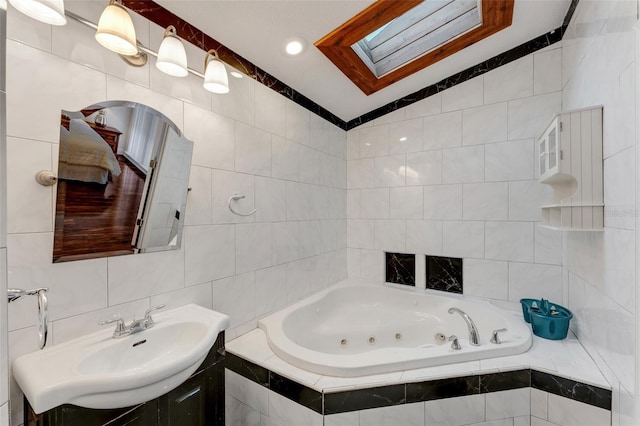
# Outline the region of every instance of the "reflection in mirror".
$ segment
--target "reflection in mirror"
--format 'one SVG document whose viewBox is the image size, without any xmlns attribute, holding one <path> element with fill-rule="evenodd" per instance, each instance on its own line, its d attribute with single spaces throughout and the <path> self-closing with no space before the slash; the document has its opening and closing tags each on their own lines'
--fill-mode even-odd
<svg viewBox="0 0 640 426">
<path fill-rule="evenodd" d="M 166 116 L 147 106 L 127 101 L 109 101 L 87 107 L 79 112 L 62 111 L 61 120 L 53 258 L 53 263 L 75 260 L 176 249 L 180 247 L 184 218 L 193 145 Z"/>
</svg>

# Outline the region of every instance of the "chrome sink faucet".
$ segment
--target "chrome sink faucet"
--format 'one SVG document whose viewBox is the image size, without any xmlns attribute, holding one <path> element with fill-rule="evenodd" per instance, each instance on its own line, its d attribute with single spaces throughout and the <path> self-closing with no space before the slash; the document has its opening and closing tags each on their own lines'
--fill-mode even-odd
<svg viewBox="0 0 640 426">
<path fill-rule="evenodd" d="M 480 345 L 479 333 L 475 324 L 468 314 L 460 309 L 455 307 L 451 307 L 448 311 L 449 314 L 452 314 L 456 313 L 460 314 L 465 321 L 467 325 L 469 333 L 469 341 L 471 345 L 478 346 Z"/>
<path fill-rule="evenodd" d="M 139 320 L 133 320 L 131 324 L 126 325 L 122 317 L 118 316 L 108 320 L 100 321 L 97 325 L 104 325 L 116 322 L 116 327 L 113 334 L 113 338 L 119 338 L 151 328 L 155 323 L 151 316 L 151 312 L 165 307 L 166 305 L 162 304 L 148 309 L 145 311 L 144 318 Z"/>
</svg>

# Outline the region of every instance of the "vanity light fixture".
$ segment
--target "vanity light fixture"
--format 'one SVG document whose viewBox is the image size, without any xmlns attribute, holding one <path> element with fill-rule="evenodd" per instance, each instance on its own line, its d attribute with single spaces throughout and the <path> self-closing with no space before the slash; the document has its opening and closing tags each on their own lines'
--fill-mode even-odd
<svg viewBox="0 0 640 426">
<path fill-rule="evenodd" d="M 21 12 L 34 19 L 47 24 L 59 26 L 65 25 L 67 21 L 65 16 L 64 5 L 64 0 L 9 0 L 12 6 Z"/>
<path fill-rule="evenodd" d="M 96 40 L 106 48 L 122 55 L 136 55 L 138 52 L 135 30 L 131 17 L 126 9 L 116 0 L 110 0 L 109 4 L 102 13 L 99 19 L 98 28 L 95 35 Z"/>
<path fill-rule="evenodd" d="M 188 75 L 187 58 L 185 49 L 182 41 L 178 38 L 175 27 L 171 25 L 166 28 L 163 40 L 158 51 L 156 66 L 162 72 L 169 75 L 179 77 L 184 77 Z"/>
<path fill-rule="evenodd" d="M 228 76 L 224 65 L 220 60 L 216 51 L 212 49 L 205 54 L 204 67 L 205 70 L 203 87 L 208 91 L 219 94 L 224 94 L 229 92 Z"/>
</svg>

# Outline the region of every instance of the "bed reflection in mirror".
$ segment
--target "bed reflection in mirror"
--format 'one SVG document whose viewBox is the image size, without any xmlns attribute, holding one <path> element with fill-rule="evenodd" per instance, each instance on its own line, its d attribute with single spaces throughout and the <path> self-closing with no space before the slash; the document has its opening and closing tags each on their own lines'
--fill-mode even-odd
<svg viewBox="0 0 640 426">
<path fill-rule="evenodd" d="M 59 262 L 176 249 L 180 248 L 187 195 L 193 143 L 184 138 L 179 128 L 161 113 L 145 105 L 123 101 L 109 101 L 87 107 L 78 112 L 62 111 L 61 115 L 58 177 L 54 237 L 53 262 Z"/>
</svg>

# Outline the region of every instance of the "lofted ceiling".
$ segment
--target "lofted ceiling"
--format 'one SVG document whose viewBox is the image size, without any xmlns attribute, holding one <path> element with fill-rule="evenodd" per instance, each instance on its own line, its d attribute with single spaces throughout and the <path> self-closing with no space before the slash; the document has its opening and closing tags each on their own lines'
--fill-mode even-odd
<svg viewBox="0 0 640 426">
<path fill-rule="evenodd" d="M 403 97 L 546 33 L 560 27 L 572 0 L 515 0 L 513 22 L 511 26 L 389 86 L 370 95 L 365 94 L 314 46 L 315 42 L 375 2 L 374 0 L 154 0 L 159 4 L 201 30 L 227 47 L 342 119 L 348 121 Z M 294 36 L 306 41 L 306 50 L 298 56 L 289 56 L 284 53 L 284 43 Z"/>
</svg>

